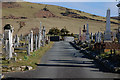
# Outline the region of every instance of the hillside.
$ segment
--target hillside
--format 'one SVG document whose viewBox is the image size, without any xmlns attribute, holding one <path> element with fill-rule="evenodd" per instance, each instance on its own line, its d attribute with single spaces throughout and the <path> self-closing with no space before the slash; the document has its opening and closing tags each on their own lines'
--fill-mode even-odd
<svg viewBox="0 0 120 80">
<path fill-rule="evenodd" d="M 79 27 L 83 27 L 83 25 L 88 23 L 90 28 L 90 32 L 104 31 L 106 23 L 105 25 L 106 18 L 104 17 L 99 16 L 91 14 L 76 10 L 66 8 L 58 6 L 49 5 L 33 3 L 25 2 L 6 3 L 5 3 L 4 1 L 3 5 L 2 14 L 3 22 L 3 26 L 7 23 L 11 23 L 9 24 L 13 25 L 13 26 L 15 30 L 15 34 L 25 34 L 29 32 L 30 30 L 31 29 L 37 27 L 39 28 L 40 20 L 42 23 L 42 27 L 43 25 L 45 26 L 47 31 L 52 27 L 57 27 L 61 29 L 61 28 L 66 27 L 70 32 L 77 33 L 78 35 L 79 31 Z M 111 19 L 111 29 L 113 30 L 117 28 L 118 26 L 118 21 L 115 19 Z M 25 23 L 24 27 L 20 28 L 19 23 L 21 21 Z"/>
</svg>

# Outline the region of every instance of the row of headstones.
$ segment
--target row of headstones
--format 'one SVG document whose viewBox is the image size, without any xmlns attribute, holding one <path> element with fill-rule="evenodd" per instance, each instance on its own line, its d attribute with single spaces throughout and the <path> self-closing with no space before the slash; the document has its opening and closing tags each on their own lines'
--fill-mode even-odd
<svg viewBox="0 0 120 80">
<path fill-rule="evenodd" d="M 101 43 L 103 39 L 103 43 L 105 39 L 106 41 L 106 32 L 104 32 L 104 34 L 98 31 L 98 32 L 94 34 L 93 35 L 92 31 L 90 35 L 89 31 L 89 27 L 87 23 L 87 28 L 84 38 L 85 36 L 85 41 L 89 43 L 90 43 L 90 37 L 91 39 L 91 43 L 95 38 L 95 43 Z M 118 32 L 117 33 L 113 32 L 112 31 L 112 35 L 110 32 L 111 40 L 111 42 L 114 42 L 115 40 L 115 38 L 117 38 L 119 43 L 120 43 L 120 28 L 118 28 Z M 79 36 L 81 36 L 81 32 L 80 32 Z M 94 35 L 95 37 L 96 38 L 93 37 Z M 79 30 L 81 31 L 81 29 Z"/>
<path fill-rule="evenodd" d="M 4 47 L 5 45 L 5 48 L 3 49 L 6 55 L 7 59 L 10 59 L 14 56 L 12 55 L 14 52 L 14 48 L 20 47 L 21 46 L 20 41 L 22 41 L 23 40 L 23 36 L 21 34 L 20 38 L 17 34 L 13 39 L 13 31 L 14 31 L 11 25 L 9 24 L 10 25 L 6 25 L 8 26 L 4 28 L 7 28 L 3 30 L 5 30 L 3 35 L 3 39 L 2 42 Z M 41 46 L 45 46 L 47 40 L 47 43 L 51 42 L 50 41 L 48 35 L 46 39 L 46 36 L 45 31 L 46 31 L 44 26 L 42 30 L 41 31 L 41 26 L 39 32 L 39 33 L 35 35 L 33 35 L 33 32 L 32 29 L 29 35 L 28 33 L 27 37 L 26 35 L 24 39 L 25 39 L 25 44 L 24 45 L 28 44 L 27 45 L 27 47 L 25 49 L 27 50 L 27 54 L 30 55 L 30 52 L 33 52 L 35 50 L 40 49 Z"/>
<path fill-rule="evenodd" d="M 98 31 L 98 32 L 94 34 L 91 32 L 91 40 L 92 42 L 94 38 L 92 37 L 95 36 L 95 43 L 101 43 L 103 38 L 103 43 L 104 41 L 104 37 L 105 37 L 103 33 L 102 35 L 102 33 Z M 112 34 L 112 42 L 114 42 L 116 37 L 118 37 L 115 35 L 117 35 L 114 31 Z"/>
<path fill-rule="evenodd" d="M 83 31 L 84 36 L 82 37 L 85 37 L 85 41 L 89 43 L 90 43 L 90 37 L 91 39 L 91 43 L 93 41 L 94 37 L 93 37 L 95 34 L 95 43 L 97 43 L 101 42 L 101 38 L 102 36 L 100 32 L 93 34 L 92 31 L 90 35 L 89 30 L 89 25 L 87 23 L 87 29 L 84 33 Z M 81 32 L 80 32 L 79 36 L 81 36 Z M 84 31 L 85 29 L 85 24 L 84 26 Z M 81 29 L 79 30 L 81 31 Z"/>
<path fill-rule="evenodd" d="M 46 40 L 49 44 L 50 41 L 48 37 L 48 36 L 45 35 L 45 30 L 46 32 L 45 27 L 43 27 L 42 31 L 40 27 L 40 29 L 38 34 L 33 34 L 33 33 L 32 29 L 31 32 L 26 36 L 25 37 L 25 42 L 27 42 L 23 45 L 22 46 L 23 46 L 27 44 L 26 50 L 27 48 L 27 53 L 29 56 L 31 51 L 32 52 L 38 49 L 40 49 L 41 45 L 42 46 L 44 47 L 46 43 Z M 23 38 L 21 34 L 20 39 L 19 38 L 16 34 L 15 41 L 14 40 L 15 44 L 14 44 L 16 48 L 17 47 L 22 45 L 19 44 L 19 40 L 21 40 L 22 42 Z M 16 45 L 17 45 L 18 46 L 16 46 Z"/>
<path fill-rule="evenodd" d="M 102 39 L 102 37 L 105 37 L 103 38 L 103 43 L 104 41 L 107 41 L 107 42 L 110 41 L 110 42 L 114 41 L 116 37 L 117 37 L 118 40 L 118 43 L 120 43 L 120 27 L 118 28 L 118 33 L 114 33 L 113 31 L 111 36 L 111 26 L 110 26 L 110 9 L 107 10 L 107 16 L 106 16 L 106 31 L 104 32 L 103 36 L 102 36 L 102 33 L 99 32 L 98 33 L 95 33 L 95 41 L 96 43 L 100 43 Z M 89 35 L 89 27 L 87 23 L 87 33 L 84 27 L 84 33 L 83 34 L 85 33 L 85 36 L 84 37 L 86 38 L 86 42 L 90 42 L 90 37 L 89 37 L 90 35 Z M 91 33 L 91 41 L 93 41 L 93 34 Z M 80 31 L 79 37 L 81 35 L 81 30 Z M 112 36 L 112 37 L 111 37 Z"/>
<path fill-rule="evenodd" d="M 49 44 L 50 40 L 48 35 L 46 38 L 45 30 L 46 31 L 44 26 L 41 32 L 41 27 L 39 33 L 40 34 L 37 34 L 33 35 L 33 31 L 31 29 L 30 35 L 29 33 L 27 37 L 26 35 L 26 41 L 28 41 L 27 53 L 29 56 L 31 51 L 32 52 L 35 50 L 40 49 L 41 45 L 42 46 L 44 47 L 47 41 Z"/>
</svg>

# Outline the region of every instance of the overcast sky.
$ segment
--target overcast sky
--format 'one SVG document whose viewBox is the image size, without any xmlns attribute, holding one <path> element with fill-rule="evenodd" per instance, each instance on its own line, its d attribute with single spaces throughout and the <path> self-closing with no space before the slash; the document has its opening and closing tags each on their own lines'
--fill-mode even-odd
<svg viewBox="0 0 120 80">
<path fill-rule="evenodd" d="M 111 16 L 117 16 L 118 14 L 118 8 L 116 6 L 117 3 L 116 0 L 101 0 L 101 2 L 96 2 L 99 0 L 84 0 L 84 3 L 83 1 L 82 3 L 83 0 L 76 0 L 76 3 L 75 0 L 74 1 L 73 3 L 72 0 L 68 0 L 72 2 L 67 2 L 68 1 L 66 0 L 61 1 L 63 0 L 61 0 L 59 3 L 59 0 L 57 0 L 54 2 L 49 2 L 54 0 L 47 0 L 43 2 L 40 0 L 32 0 L 34 1 L 30 0 L 23 0 L 26 1 L 38 3 L 47 4 L 60 6 L 69 8 L 83 11 L 89 13 L 101 16 L 105 16 L 104 17 L 106 16 L 106 11 L 109 7 L 111 11 Z M 66 1 L 66 2 L 62 2 L 65 1 Z M 105 1 L 107 2 L 104 2 Z"/>
</svg>

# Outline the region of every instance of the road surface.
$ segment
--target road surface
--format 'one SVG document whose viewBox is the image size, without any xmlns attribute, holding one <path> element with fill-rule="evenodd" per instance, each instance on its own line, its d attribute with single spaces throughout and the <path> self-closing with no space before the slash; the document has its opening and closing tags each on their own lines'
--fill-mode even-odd
<svg viewBox="0 0 120 80">
<path fill-rule="evenodd" d="M 46 53 L 42 58 L 40 65 L 39 63 L 37 68 L 38 69 L 24 72 L 19 72 L 9 73 L 5 74 L 5 77 L 23 78 L 51 78 L 49 79 L 54 78 L 120 78 L 120 74 L 107 72 L 105 68 L 105 71 L 104 68 L 92 60 L 87 58 L 87 56 L 86 56 L 81 53 L 79 53 L 79 50 L 77 50 L 71 46 L 68 42 L 64 42 L 63 41 L 59 42 L 55 42 L 52 48 L 48 51 Z"/>
</svg>

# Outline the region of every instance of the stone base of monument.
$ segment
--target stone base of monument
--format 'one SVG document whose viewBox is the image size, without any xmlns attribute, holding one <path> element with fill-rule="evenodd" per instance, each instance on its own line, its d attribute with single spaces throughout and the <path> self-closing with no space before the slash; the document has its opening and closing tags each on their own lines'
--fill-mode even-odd
<svg viewBox="0 0 120 80">
<path fill-rule="evenodd" d="M 104 38 L 104 42 L 112 42 L 111 33 L 109 32 L 105 32 Z"/>
</svg>

